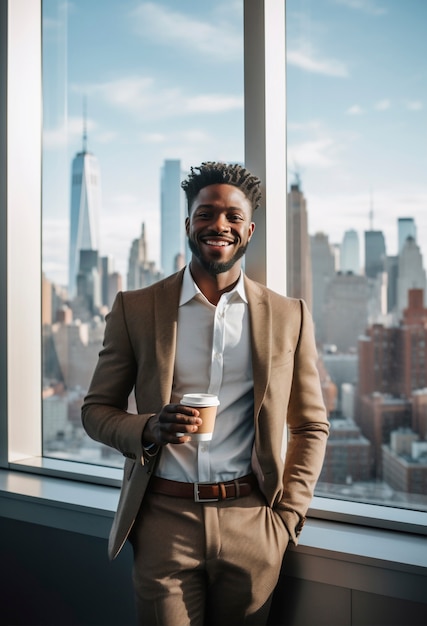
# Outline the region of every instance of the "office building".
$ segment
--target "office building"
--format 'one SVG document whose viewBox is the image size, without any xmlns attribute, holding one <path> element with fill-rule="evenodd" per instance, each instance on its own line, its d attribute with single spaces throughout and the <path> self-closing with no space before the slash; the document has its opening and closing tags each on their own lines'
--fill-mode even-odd
<svg viewBox="0 0 427 626">
<path fill-rule="evenodd" d="M 392 256 L 386 256 L 385 270 L 387 274 L 387 309 L 388 313 L 392 313 L 396 311 L 397 303 L 397 288 L 398 266 L 398 261 L 399 257 L 396 255 Z"/>
<path fill-rule="evenodd" d="M 74 157 L 72 165 L 70 220 L 69 259 L 69 273 L 68 284 L 69 298 L 73 299 L 76 294 L 76 283 L 79 270 L 80 250 L 99 250 L 99 217 L 101 209 L 101 194 L 100 171 L 98 161 L 94 155 L 86 150 L 86 136 L 84 132 L 82 151 Z"/>
<path fill-rule="evenodd" d="M 416 227 L 414 218 L 410 217 L 399 217 L 398 220 L 398 255 L 402 252 L 403 248 L 408 237 L 411 237 L 415 242 L 417 238 L 416 233 Z"/>
<path fill-rule="evenodd" d="M 129 254 L 127 280 L 127 289 L 132 290 L 142 288 L 150 285 L 162 278 L 162 274 L 156 268 L 154 262 L 149 260 L 148 255 L 147 239 L 146 238 L 145 224 L 143 222 L 141 230 L 141 234 L 139 238 L 133 240 Z"/>
<path fill-rule="evenodd" d="M 105 256 L 101 257 L 100 261 L 101 275 L 101 297 L 102 305 L 108 306 L 109 300 L 109 277 L 115 272 L 114 263 L 114 259 L 110 254 Z"/>
<path fill-rule="evenodd" d="M 409 291 L 409 307 L 404 310 L 399 326 L 386 327 L 382 324 L 374 324 L 367 328 L 364 336 L 360 338 L 358 346 L 359 360 L 359 395 L 363 395 L 378 392 L 385 394 L 391 394 L 398 397 L 410 398 L 412 392 L 427 387 L 427 308 L 423 307 L 423 290 L 415 289 Z"/>
<path fill-rule="evenodd" d="M 88 250 L 80 249 L 79 254 L 80 259 L 79 266 L 79 270 L 77 276 L 76 287 L 77 293 L 71 304 L 73 311 L 74 317 L 83 321 L 87 321 L 91 319 L 93 315 L 99 314 L 102 304 L 102 295 L 101 266 L 99 256 L 97 250 Z"/>
<path fill-rule="evenodd" d="M 351 272 L 355 274 L 360 274 L 360 250 L 359 237 L 357 231 L 353 229 L 345 231 L 341 246 L 340 261 L 340 268 L 342 272 Z"/>
<path fill-rule="evenodd" d="M 98 355 L 102 345 L 102 338 L 104 330 L 104 324 L 100 321 L 88 323 L 82 323 L 78 320 L 69 324 L 63 324 L 57 323 L 52 326 L 52 339 L 61 374 L 60 379 L 68 390 L 78 387 L 82 389 L 87 389 L 88 381 L 91 377 L 98 359 Z"/>
<path fill-rule="evenodd" d="M 406 428 L 410 427 L 411 421 L 411 404 L 408 399 L 395 397 L 389 394 L 384 394 L 377 392 L 367 395 L 358 398 L 355 420 L 360 427 L 362 434 L 372 443 L 373 467 L 375 468 L 376 478 L 382 478 L 382 445 L 390 443 L 390 437 L 392 432 L 402 427 Z"/>
<path fill-rule="evenodd" d="M 397 382 L 396 377 L 398 365 L 397 361 L 398 339 L 398 329 L 395 327 L 388 328 L 381 324 L 373 324 L 366 331 L 365 335 L 361 336 L 358 342 L 359 365 L 358 380 L 358 395 L 368 395 L 374 392 L 394 394 Z"/>
<path fill-rule="evenodd" d="M 316 341 L 319 345 L 325 342 L 325 316 L 326 290 L 329 283 L 335 276 L 335 254 L 327 235 L 323 233 L 316 233 L 311 239 L 311 247 L 312 287 L 312 313 L 315 326 Z"/>
<path fill-rule="evenodd" d="M 355 389 L 357 385 L 358 365 L 358 358 L 356 353 L 328 352 L 328 346 L 325 346 L 321 356 L 321 360 L 336 390 L 335 409 L 335 414 L 347 418 L 354 419 L 355 394 Z"/>
<path fill-rule="evenodd" d="M 408 305 L 408 294 L 410 289 L 417 288 L 421 289 L 427 294 L 426 273 L 423 266 L 423 258 L 419 247 L 412 237 L 408 237 L 404 244 L 398 259 L 397 288 L 397 310 L 400 315 Z"/>
<path fill-rule="evenodd" d="M 161 172 L 161 270 L 166 277 L 176 271 L 176 262 L 177 255 L 185 255 L 186 247 L 185 221 L 186 213 L 186 206 L 185 195 L 181 187 L 181 182 L 184 177 L 184 173 L 182 169 L 180 160 L 165 160 Z"/>
<path fill-rule="evenodd" d="M 427 440 L 427 387 L 422 389 L 418 389 L 412 392 L 411 401 L 412 399 L 412 429 L 417 432 L 422 440 Z"/>
<path fill-rule="evenodd" d="M 287 197 L 287 292 L 289 297 L 303 298 L 306 302 L 310 310 L 312 310 L 312 270 L 311 265 L 310 242 L 308 231 L 308 220 L 306 200 L 300 188 L 300 182 L 298 179 L 291 187 Z"/>
<path fill-rule="evenodd" d="M 369 441 L 361 434 L 360 429 L 351 419 L 330 419 L 330 433 L 328 441 L 322 471 L 319 480 L 320 482 L 336 484 L 345 484 L 369 480 L 372 476 L 373 471 L 372 460 L 372 447 Z"/>
<path fill-rule="evenodd" d="M 398 367 L 397 370 L 397 380 L 399 384 L 398 391 L 406 397 L 410 397 L 412 391 L 427 388 L 427 309 L 424 305 L 424 292 L 420 289 L 412 289 L 408 291 L 409 301 L 408 307 L 403 312 L 402 320 L 399 330 L 399 352 L 397 358 Z"/>
<path fill-rule="evenodd" d="M 377 274 L 383 272 L 385 268 L 386 250 L 384 235 L 382 231 L 370 230 L 365 232 L 365 275 L 369 278 L 376 278 Z"/>
<path fill-rule="evenodd" d="M 108 310 L 112 307 L 115 298 L 118 292 L 123 290 L 123 286 L 122 275 L 118 272 L 113 272 L 108 275 L 107 298 L 106 302 L 104 303 Z"/>
<path fill-rule="evenodd" d="M 390 443 L 383 445 L 382 450 L 383 478 L 392 488 L 399 492 L 425 495 L 427 492 L 427 441 L 420 441 L 418 435 L 409 428 L 401 428 L 392 432 L 390 438 Z"/>
<path fill-rule="evenodd" d="M 366 327 L 368 316 L 368 303 L 369 291 L 366 277 L 359 275 L 337 273 L 329 283 L 326 290 L 325 319 L 324 317 L 325 339 L 326 344 L 335 345 L 339 352 L 356 351 L 358 336 L 363 333 Z"/>
</svg>

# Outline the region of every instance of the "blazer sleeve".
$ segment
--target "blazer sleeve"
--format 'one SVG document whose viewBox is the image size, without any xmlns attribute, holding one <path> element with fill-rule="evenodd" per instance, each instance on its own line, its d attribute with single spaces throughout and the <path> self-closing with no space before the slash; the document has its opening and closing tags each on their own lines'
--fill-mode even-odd
<svg viewBox="0 0 427 626">
<path fill-rule="evenodd" d="M 136 382 L 137 364 L 129 334 L 124 310 L 123 293 L 117 295 L 110 313 L 106 317 L 106 326 L 103 344 L 90 386 L 82 407 L 82 423 L 89 436 L 93 439 L 115 448 L 128 458 L 143 460 L 145 451 L 142 446 L 142 433 L 146 423 L 152 414 L 138 415 L 127 412 L 128 398 Z"/>
<path fill-rule="evenodd" d="M 293 376 L 287 415 L 288 433 L 288 441 L 284 467 L 282 495 L 275 508 L 287 526 L 292 541 L 295 545 L 305 521 L 305 516 L 314 493 L 314 488 L 322 468 L 329 429 L 321 388 L 317 364 L 317 354 L 312 317 L 305 303 L 300 300 L 301 316 L 300 332 L 295 352 Z"/>
</svg>

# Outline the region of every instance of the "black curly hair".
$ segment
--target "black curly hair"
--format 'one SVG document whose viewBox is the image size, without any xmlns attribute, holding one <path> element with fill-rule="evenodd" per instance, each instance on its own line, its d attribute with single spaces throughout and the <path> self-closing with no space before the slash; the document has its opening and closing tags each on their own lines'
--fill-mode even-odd
<svg viewBox="0 0 427 626">
<path fill-rule="evenodd" d="M 235 186 L 241 190 L 251 203 L 253 211 L 260 206 L 261 200 L 261 182 L 259 178 L 252 174 L 245 168 L 238 164 L 229 164 L 221 162 L 203 162 L 199 167 L 191 167 L 191 171 L 187 178 L 180 184 L 186 195 L 188 208 L 188 213 L 190 213 L 191 207 L 195 198 L 201 189 L 212 184 L 227 184 Z"/>
</svg>

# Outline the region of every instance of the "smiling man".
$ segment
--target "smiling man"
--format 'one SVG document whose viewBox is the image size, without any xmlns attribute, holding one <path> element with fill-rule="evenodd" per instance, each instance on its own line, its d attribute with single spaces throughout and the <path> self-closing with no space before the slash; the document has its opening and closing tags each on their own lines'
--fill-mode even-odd
<svg viewBox="0 0 427 626">
<path fill-rule="evenodd" d="M 190 264 L 182 271 L 146 289 L 119 294 L 107 319 L 104 344 L 82 412 L 83 423 L 90 436 L 121 451 L 127 457 L 120 500 L 110 537 L 109 554 L 114 559 L 128 537 L 134 549 L 133 577 L 139 624 L 160 626 L 265 624 L 287 543 L 296 543 L 322 466 L 328 429 L 316 365 L 316 353 L 311 315 L 302 301 L 285 298 L 244 276 L 241 262 L 255 229 L 253 214 L 260 204 L 260 180 L 241 166 L 209 162 L 193 169 L 182 185 L 188 200 L 186 230 L 192 255 Z M 192 440 L 201 423 L 198 410 L 180 404 L 183 394 L 197 392 L 217 395 L 220 403 L 211 442 Z M 128 396 L 134 387 L 138 415 L 127 413 Z"/>
</svg>

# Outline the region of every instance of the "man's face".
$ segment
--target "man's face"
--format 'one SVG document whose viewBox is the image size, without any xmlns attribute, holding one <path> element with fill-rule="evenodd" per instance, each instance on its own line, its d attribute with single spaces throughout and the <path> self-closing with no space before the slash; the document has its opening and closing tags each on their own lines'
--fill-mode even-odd
<svg viewBox="0 0 427 626">
<path fill-rule="evenodd" d="M 254 231 L 255 225 L 252 221 L 252 207 L 250 202 L 242 191 L 233 185 L 225 184 L 213 184 L 200 190 L 191 207 L 190 215 L 186 220 L 186 230 L 191 251 L 200 264 L 209 274 L 214 275 L 229 271 L 244 254 Z"/>
</svg>

